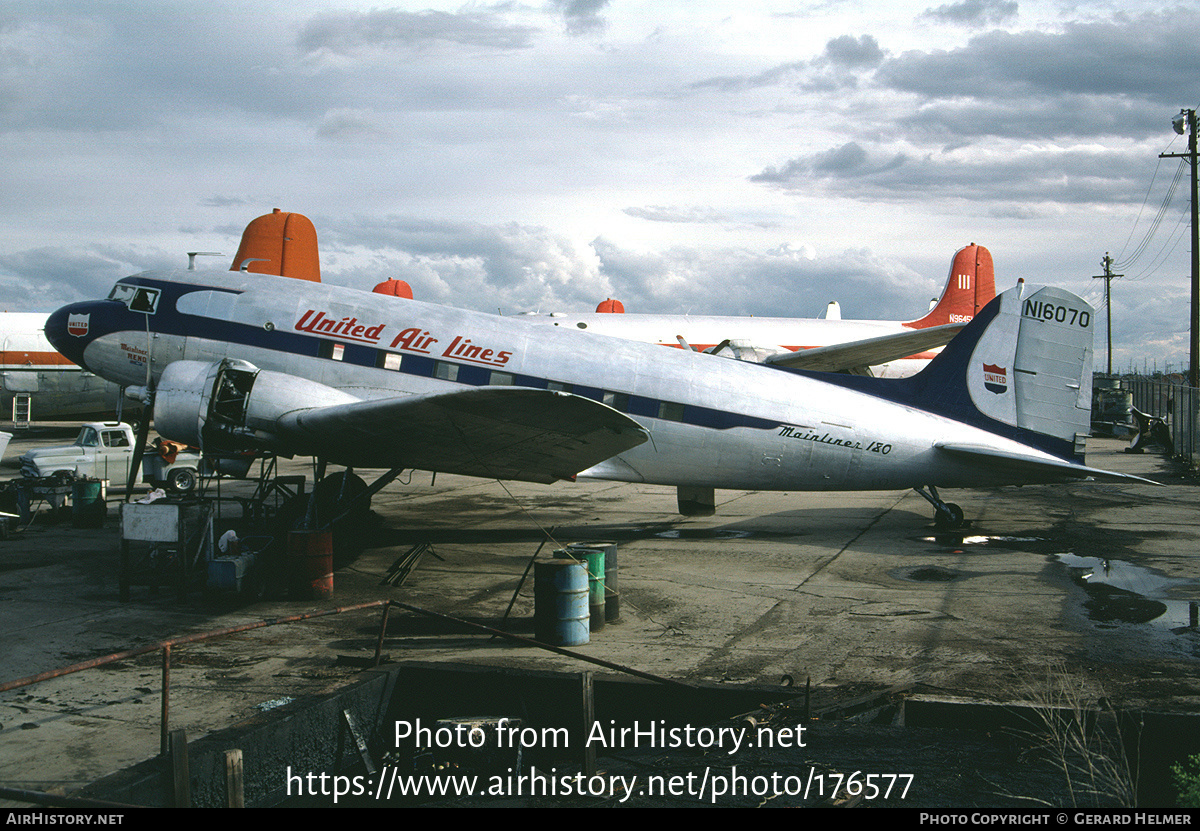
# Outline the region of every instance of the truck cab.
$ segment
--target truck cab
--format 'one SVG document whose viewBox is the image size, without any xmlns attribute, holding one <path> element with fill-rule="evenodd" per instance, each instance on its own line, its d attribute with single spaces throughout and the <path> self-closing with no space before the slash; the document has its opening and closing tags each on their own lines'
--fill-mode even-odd
<svg viewBox="0 0 1200 831">
<path fill-rule="evenodd" d="M 136 443 L 136 436 L 131 426 L 120 422 L 91 422 L 83 424 L 74 444 L 31 449 L 20 457 L 22 475 L 33 478 L 48 477 L 61 473 L 79 478 L 94 478 L 123 483 L 127 481 Z M 193 453 L 179 453 L 169 466 L 157 466 L 154 471 L 155 479 L 152 484 L 164 483 L 179 491 L 189 491 L 197 485 L 200 457 Z"/>
</svg>

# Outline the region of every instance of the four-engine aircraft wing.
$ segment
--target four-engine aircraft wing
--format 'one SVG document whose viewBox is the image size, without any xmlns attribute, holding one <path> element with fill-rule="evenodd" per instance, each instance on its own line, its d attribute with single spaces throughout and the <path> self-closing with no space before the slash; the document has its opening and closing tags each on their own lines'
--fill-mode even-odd
<svg viewBox="0 0 1200 831">
<path fill-rule="evenodd" d="M 850 342 L 778 354 L 767 357 L 763 362 L 771 365 L 828 372 L 856 371 L 861 375 L 871 366 L 883 364 L 947 344 L 967 324 L 963 322 L 901 332 Z"/>
</svg>

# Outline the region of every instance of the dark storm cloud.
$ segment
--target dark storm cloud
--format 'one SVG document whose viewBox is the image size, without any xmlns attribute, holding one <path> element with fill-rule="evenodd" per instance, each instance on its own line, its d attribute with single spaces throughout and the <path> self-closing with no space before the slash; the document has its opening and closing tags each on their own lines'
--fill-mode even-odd
<svg viewBox="0 0 1200 831">
<path fill-rule="evenodd" d="M 1169 120 L 1176 110 L 1164 104 L 1122 96 L 1114 97 L 1084 95 L 1002 100 L 966 98 L 931 102 L 916 108 L 914 112 L 897 120 L 900 134 L 919 139 L 954 145 L 962 145 L 986 136 L 1020 139 L 1042 139 L 1050 137 L 1094 138 L 1099 135 L 1138 139 L 1157 134 L 1169 139 Z"/>
<path fill-rule="evenodd" d="M 857 38 L 847 35 L 830 40 L 826 45 L 824 56 L 832 63 L 851 68 L 861 68 L 877 66 L 884 60 L 885 55 L 875 38 L 869 35 L 863 35 Z"/>
<path fill-rule="evenodd" d="M 904 165 L 908 158 L 900 153 L 886 159 L 876 160 L 870 158 L 867 151 L 856 142 L 848 142 L 842 146 L 808 156 L 791 160 L 779 168 L 769 167 L 760 173 L 749 177 L 752 182 L 785 185 L 806 178 L 811 175 L 819 177 L 855 178 L 879 174 L 894 170 Z"/>
<path fill-rule="evenodd" d="M 691 83 L 691 89 L 714 89 L 725 92 L 733 92 L 794 82 L 806 90 L 833 90 L 858 85 L 853 71 L 866 70 L 881 65 L 886 55 L 875 38 L 867 34 L 857 37 L 846 35 L 828 41 L 821 56 L 811 61 L 797 61 L 780 64 L 757 73 L 745 75 L 718 76 Z"/>
<path fill-rule="evenodd" d="M 551 6 L 560 12 L 566 21 L 568 31 L 574 34 L 580 34 L 599 30 L 605 28 L 605 22 L 599 13 L 609 4 L 609 0 L 551 0 Z"/>
<path fill-rule="evenodd" d="M 808 68 L 809 63 L 804 61 L 781 64 L 751 75 L 729 76 L 719 76 L 702 80 L 691 84 L 691 88 L 696 89 L 712 88 L 722 91 L 737 91 L 761 87 L 772 86 L 783 82 Z"/>
<path fill-rule="evenodd" d="M 64 248 L 50 247 L 0 254 L 0 298 L 19 298 L 16 305 L 9 305 L 6 311 L 51 311 L 68 303 L 105 297 L 118 279 L 145 270 L 179 267 L 178 258 L 161 251 L 107 246 L 90 246 L 81 248 Z"/>
<path fill-rule="evenodd" d="M 1178 107 L 1200 100 L 1200 83 L 1187 81 L 1200 77 L 1200 44 L 1186 33 L 1200 28 L 1200 12 L 1178 9 L 1168 13 L 1064 25 L 1062 32 L 991 32 L 971 38 L 965 47 L 946 51 L 912 52 L 884 59 L 873 76 L 862 76 L 860 89 L 911 95 L 908 113 L 877 124 L 876 133 L 888 132 L 912 145 L 899 153 L 858 138 L 819 152 L 809 152 L 764 168 L 749 178 L 753 182 L 796 190 L 835 183 L 839 193 L 854 192 L 859 198 L 945 195 L 996 202 L 994 210 L 1011 217 L 1015 208 L 1004 201 L 1021 202 L 1023 212 L 1043 203 L 1136 202 L 1142 200 L 1149 160 L 1145 150 L 1131 145 L 1100 150 L 1095 145 L 1110 136 L 1137 141 L 1158 136 L 1169 141 L 1168 120 Z M 982 143 L 992 137 L 1024 144 Z"/>
<path fill-rule="evenodd" d="M 971 26 L 995 25 L 1015 20 L 1018 15 L 1018 3 L 1013 0 L 964 0 L 962 2 L 943 5 L 926 11 L 918 18 L 943 23 Z"/>
<path fill-rule="evenodd" d="M 501 14 L 485 9 L 465 10 L 453 13 L 433 10 L 411 12 L 394 9 L 378 9 L 367 12 L 338 12 L 316 16 L 304 26 L 298 41 L 302 52 L 313 53 L 324 49 L 344 55 L 368 47 L 420 47 L 440 43 L 504 50 L 529 48 L 537 29 L 508 23 Z"/>
<path fill-rule="evenodd" d="M 211 115 L 246 111 L 276 115 L 318 112 L 312 102 L 326 91 L 318 78 L 299 85 L 282 67 L 295 61 L 294 46 L 280 38 L 262 37 L 260 30 L 246 25 L 236 11 L 213 4 L 190 8 L 185 16 L 170 4 L 80 4 L 28 3 L 14 5 L 0 35 L 0 123 L 3 129 L 52 129 L 84 133 L 100 129 L 128 135 L 148 126 L 175 124 L 200 114 Z M 198 32 L 220 32 L 221 38 L 198 36 Z"/>
<path fill-rule="evenodd" d="M 1032 96 L 1081 95 L 1123 96 L 1169 103 L 1194 103 L 1200 96 L 1195 80 L 1200 74 L 1200 42 L 1193 35 L 1200 27 L 1200 11 L 1180 8 L 1168 12 L 1100 22 L 1065 24 L 1061 33 L 992 31 L 972 38 L 964 48 L 933 52 L 907 52 L 884 63 L 876 76 L 876 82 L 889 89 L 913 93 L 933 99 L 968 97 L 999 99 L 1020 99 Z"/>
<path fill-rule="evenodd" d="M 1011 152 L 995 159 L 974 159 L 969 156 L 931 153 L 920 155 L 868 150 L 854 141 L 839 147 L 793 159 L 781 166 L 767 168 L 749 180 L 788 189 L 811 189 L 827 183 L 842 195 L 882 198 L 918 197 L 925 198 L 952 198 L 999 203 L 1010 200 L 1029 206 L 1044 203 L 1137 202 L 1144 196 L 1145 160 L 1135 153 L 1091 148 L 1053 148 Z"/>
</svg>

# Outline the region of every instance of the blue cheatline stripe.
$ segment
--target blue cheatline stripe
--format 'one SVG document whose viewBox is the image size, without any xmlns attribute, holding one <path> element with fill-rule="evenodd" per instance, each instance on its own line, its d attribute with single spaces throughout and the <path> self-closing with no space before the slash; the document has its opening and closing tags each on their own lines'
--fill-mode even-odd
<svg viewBox="0 0 1200 831">
<path fill-rule="evenodd" d="M 184 337 L 196 337 L 195 320 L 205 321 L 201 337 L 206 339 L 308 357 L 332 360 L 330 346 L 335 343 L 344 347 L 340 363 L 385 371 L 395 371 L 415 377 L 437 378 L 439 364 L 458 367 L 454 382 L 468 386 L 490 386 L 493 370 L 440 357 L 435 358 L 394 351 L 322 337 L 315 334 L 276 330 L 269 331 L 261 327 L 212 318 L 179 313 L 174 306 L 180 296 L 197 291 L 241 292 L 201 285 L 188 286 L 141 277 L 126 278 L 123 283 L 157 288 L 162 291 L 157 313 L 152 316 L 152 331 Z M 553 379 L 496 370 L 500 374 L 513 376 L 512 385 L 536 389 L 563 388 L 578 395 L 603 403 L 606 393 L 617 392 L 628 404 L 621 410 L 631 415 L 658 419 L 664 407 L 682 410 L 682 416 L 670 420 L 703 428 L 725 430 L 739 427 L 772 430 L 782 427 L 782 422 L 722 410 L 655 399 L 624 392 L 567 384 Z M 145 315 L 129 311 L 123 304 L 115 301 L 92 303 L 91 337 L 126 331 L 133 337 L 144 332 Z M 399 370 L 382 369 L 384 354 L 401 356 Z"/>
</svg>

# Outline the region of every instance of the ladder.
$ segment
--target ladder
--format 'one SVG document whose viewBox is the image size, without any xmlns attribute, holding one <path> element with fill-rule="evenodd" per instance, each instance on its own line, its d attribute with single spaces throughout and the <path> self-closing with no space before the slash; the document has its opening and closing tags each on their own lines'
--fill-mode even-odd
<svg viewBox="0 0 1200 831">
<path fill-rule="evenodd" d="M 30 426 L 31 410 L 31 393 L 14 393 L 12 405 L 12 419 L 14 429 L 28 429 Z"/>
</svg>

